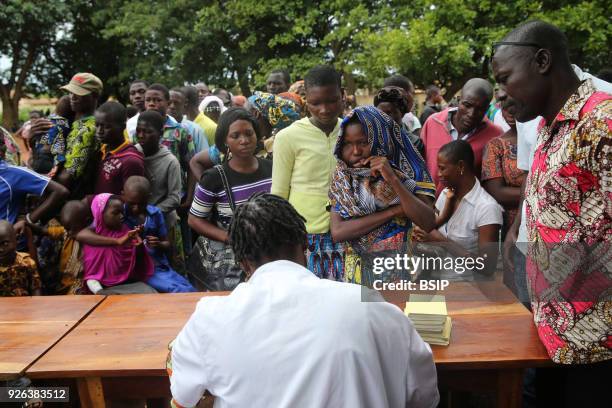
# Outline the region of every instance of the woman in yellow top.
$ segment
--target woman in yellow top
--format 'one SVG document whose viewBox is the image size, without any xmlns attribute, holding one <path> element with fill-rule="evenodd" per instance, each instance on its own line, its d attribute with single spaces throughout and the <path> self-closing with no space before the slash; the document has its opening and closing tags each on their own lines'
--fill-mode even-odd
<svg viewBox="0 0 612 408">
<path fill-rule="evenodd" d="M 336 163 L 333 151 L 337 141 L 340 124 L 339 118 L 344 108 L 343 94 L 340 75 L 332 66 L 317 66 L 309 71 L 304 80 L 306 92 L 306 104 L 311 116 L 297 121 L 277 134 L 273 145 L 274 155 L 271 192 L 288 200 L 306 220 L 306 227 L 308 235 L 307 256 L 308 269 L 320 277 L 338 280 L 343 280 L 343 254 L 342 245 L 333 243 L 330 232 L 330 214 L 328 210 L 328 193 L 331 179 Z"/>
</svg>

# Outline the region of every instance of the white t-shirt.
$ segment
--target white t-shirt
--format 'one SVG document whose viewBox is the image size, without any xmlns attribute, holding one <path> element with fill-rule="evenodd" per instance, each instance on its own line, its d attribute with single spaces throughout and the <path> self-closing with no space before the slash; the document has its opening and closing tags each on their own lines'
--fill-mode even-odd
<svg viewBox="0 0 612 408">
<path fill-rule="evenodd" d="M 528 122 L 523 123 L 517 122 L 517 168 L 527 171 L 530 171 L 537 145 L 537 138 L 538 126 L 543 117 L 540 116 Z M 583 81 L 587 79 L 591 79 L 595 88 L 600 91 L 612 93 L 612 84 L 595 77 L 583 71 L 575 65 L 572 65 L 574 71 L 580 80 Z M 527 236 L 526 219 L 526 205 L 522 206 L 521 222 L 518 233 L 517 242 L 528 242 Z M 516 245 L 525 255 L 527 250 L 526 245 Z"/>
<path fill-rule="evenodd" d="M 174 342 L 172 356 L 171 392 L 176 402 L 185 407 L 193 407 L 207 389 L 216 398 L 215 407 L 348 407 L 435 407 L 439 399 L 435 366 L 430 348 L 417 334 L 410 321 L 396 306 L 385 302 L 379 294 L 357 285 L 320 279 L 300 265 L 287 261 L 270 262 L 257 269 L 249 281 L 241 284 L 227 297 L 207 297 L 200 300 L 194 313 Z M 378 301 L 362 301 L 363 290 Z"/>
<path fill-rule="evenodd" d="M 499 109 L 496 113 L 493 119 L 493 123 L 499 127 L 504 131 L 502 132 L 507 132 L 511 128 L 503 117 L 502 110 L 503 109 Z"/>
<path fill-rule="evenodd" d="M 411 133 L 421 128 L 422 126 L 419 120 L 412 112 L 408 112 L 403 116 L 402 121 L 407 127 Z"/>
<path fill-rule="evenodd" d="M 136 131 L 139 115 L 139 113 L 133 116 L 134 117 L 129 118 L 126 124 L 126 129 L 128 133 L 129 138 L 132 143 L 134 143 Z"/>
<path fill-rule="evenodd" d="M 474 185 L 470 192 L 463 197 L 456 210 L 446 224 L 443 225 L 438 229 L 441 234 L 460 245 L 468 251 L 474 254 L 478 253 L 479 248 L 478 241 L 480 227 L 493 224 L 502 225 L 503 221 L 502 213 L 503 209 L 489 193 L 481 186 L 479 181 L 476 178 Z M 446 193 L 447 189 L 445 188 L 438 197 L 435 205 L 440 213 L 443 209 L 446 201 Z M 461 275 L 461 280 L 466 280 L 471 278 L 472 271 L 466 270 Z M 452 276 L 441 276 L 440 278 L 452 278 Z M 458 271 L 449 271 L 453 274 Z"/>
</svg>

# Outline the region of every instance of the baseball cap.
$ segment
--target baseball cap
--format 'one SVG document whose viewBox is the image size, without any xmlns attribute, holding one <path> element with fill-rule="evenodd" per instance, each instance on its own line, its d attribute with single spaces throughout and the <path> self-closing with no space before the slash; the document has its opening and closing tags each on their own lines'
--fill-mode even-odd
<svg viewBox="0 0 612 408">
<path fill-rule="evenodd" d="M 93 93 L 100 94 L 103 88 L 102 81 L 98 77 L 91 73 L 77 73 L 71 78 L 70 83 L 60 88 L 62 89 L 80 96 L 84 96 Z"/>
</svg>

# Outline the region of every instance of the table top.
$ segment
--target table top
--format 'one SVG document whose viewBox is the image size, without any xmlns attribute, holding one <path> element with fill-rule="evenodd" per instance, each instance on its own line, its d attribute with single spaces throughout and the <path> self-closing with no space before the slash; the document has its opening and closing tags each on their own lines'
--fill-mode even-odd
<svg viewBox="0 0 612 408">
<path fill-rule="evenodd" d="M 447 304 L 447 310 L 452 320 L 451 338 L 449 346 L 431 346 L 438 369 L 488 369 L 546 366 L 552 364 L 544 346 L 539 339 L 532 315 L 514 296 L 510 290 L 500 282 L 455 282 L 445 290 L 435 293 L 445 295 Z M 408 296 L 408 292 L 383 292 L 385 299 L 403 309 Z"/>
<path fill-rule="evenodd" d="M 26 369 L 65 335 L 105 298 L 104 296 L 36 296 L 34 297 L 0 297 L 0 379 L 11 379 L 23 374 Z"/>
<path fill-rule="evenodd" d="M 165 376 L 165 361 L 168 343 L 174 339 L 192 313 L 198 300 L 203 296 L 225 295 L 227 293 L 193 293 L 189 294 L 166 294 L 110 296 L 74 330 L 26 371 L 30 378 L 52 378 L 94 376 L 109 377 L 132 376 Z M 537 335 L 531 313 L 520 304 L 508 289 L 498 282 L 478 283 L 457 283 L 445 291 L 448 311 L 452 318 L 451 344 L 447 347 L 431 346 L 438 369 L 492 369 L 539 366 L 550 364 L 550 360 Z M 403 309 L 407 298 L 407 292 L 384 293 L 386 299 Z M 68 369 L 66 361 L 71 361 Z"/>
<path fill-rule="evenodd" d="M 27 370 L 28 378 L 63 378 L 89 376 L 166 376 L 165 365 L 169 343 L 175 338 L 195 309 L 196 303 L 204 296 L 226 295 L 227 292 L 206 293 L 153 294 L 133 295 L 118 295 L 110 296 L 76 328 L 50 351 Z"/>
</svg>

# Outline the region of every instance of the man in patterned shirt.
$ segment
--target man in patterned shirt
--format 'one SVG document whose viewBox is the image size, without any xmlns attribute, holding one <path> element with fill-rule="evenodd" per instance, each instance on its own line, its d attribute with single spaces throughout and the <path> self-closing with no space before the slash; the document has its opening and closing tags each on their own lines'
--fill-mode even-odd
<svg viewBox="0 0 612 408">
<path fill-rule="evenodd" d="M 573 70 L 568 55 L 566 38 L 558 28 L 540 21 L 532 21 L 518 27 L 505 37 L 503 41 L 494 45 L 493 71 L 500 88 L 500 100 L 509 96 L 517 102 L 516 120 L 523 122 L 542 116 L 533 164 L 526 184 L 525 199 L 529 242 L 527 269 L 534 319 L 540 338 L 554 362 L 571 366 L 544 373 L 539 372 L 536 380 L 538 402 L 545 397 L 547 405 L 557 402 L 562 406 L 596 406 L 604 398 L 609 399 L 606 382 L 612 369 L 612 322 L 610 290 L 612 286 L 612 267 L 610 245 L 612 241 L 612 95 L 595 90 L 591 80 L 580 81 Z"/>
<path fill-rule="evenodd" d="M 97 106 L 97 100 L 103 88 L 102 81 L 96 76 L 90 73 L 78 73 L 72 77 L 69 83 L 61 88 L 70 93 L 70 105 L 76 116 L 66 142 L 66 159 L 64 168 L 58 175 L 58 181 L 70 189 L 72 198 L 79 199 L 88 193 L 92 192 L 93 183 L 90 181 L 94 174 L 96 167 L 95 159 L 100 148 L 95 137 L 95 123 L 94 112 Z"/>
</svg>

